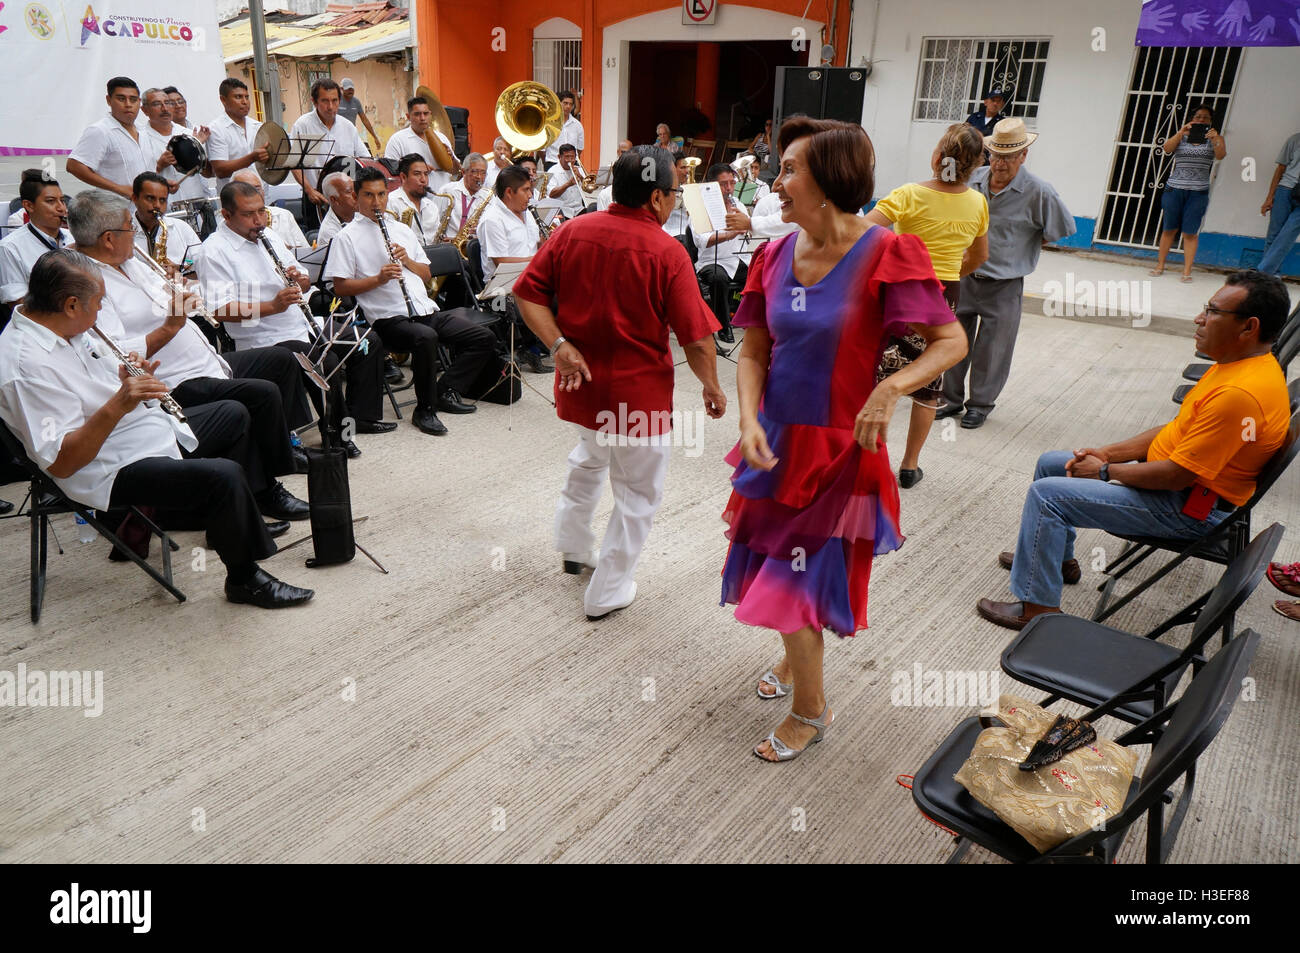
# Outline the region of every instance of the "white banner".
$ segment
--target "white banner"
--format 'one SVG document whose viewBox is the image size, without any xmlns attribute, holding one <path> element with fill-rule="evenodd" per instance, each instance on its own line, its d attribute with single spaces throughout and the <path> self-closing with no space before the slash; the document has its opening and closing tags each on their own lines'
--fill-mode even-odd
<svg viewBox="0 0 1300 953">
<path fill-rule="evenodd" d="M 42 2 L 0 2 L 0 84 L 8 93 L 0 102 L 0 156 L 70 151 L 86 127 L 108 115 L 105 81 L 118 75 L 132 78 L 141 88 L 176 86 L 188 103 L 187 122 L 207 124 L 221 113 L 217 87 L 226 74 L 221 51 L 215 0 L 177 2 L 171 0 L 49 0 Z"/>
</svg>

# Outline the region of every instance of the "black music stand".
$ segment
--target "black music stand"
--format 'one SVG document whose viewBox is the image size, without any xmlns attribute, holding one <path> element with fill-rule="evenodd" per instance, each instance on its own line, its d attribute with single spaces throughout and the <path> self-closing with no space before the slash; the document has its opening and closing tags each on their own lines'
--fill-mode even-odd
<svg viewBox="0 0 1300 953">
<path fill-rule="evenodd" d="M 477 295 L 478 300 L 484 302 L 500 300 L 504 304 L 511 295 L 514 284 L 527 268 L 529 262 L 503 262 L 497 269 L 482 292 Z M 517 381 L 554 407 L 555 403 L 553 399 L 536 388 L 523 376 L 515 356 L 515 322 L 512 318 L 509 322 L 509 354 L 507 367 L 500 380 L 481 397 L 507 382 L 513 387 L 513 382 Z M 515 401 L 510 402 L 511 407 Z"/>
</svg>

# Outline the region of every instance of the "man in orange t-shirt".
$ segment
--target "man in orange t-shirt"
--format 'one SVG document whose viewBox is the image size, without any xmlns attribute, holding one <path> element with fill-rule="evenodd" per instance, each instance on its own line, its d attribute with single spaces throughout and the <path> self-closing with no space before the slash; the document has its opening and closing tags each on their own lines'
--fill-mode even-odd
<svg viewBox="0 0 1300 953">
<path fill-rule="evenodd" d="M 1287 443 L 1289 403 L 1285 376 L 1270 349 L 1286 319 L 1290 299 L 1281 281 L 1256 270 L 1233 272 L 1196 319 L 1195 346 L 1216 361 L 1186 397 L 1176 418 L 1165 425 L 1105 447 L 1043 453 L 1026 497 L 1016 551 L 999 557 L 1012 572 L 1010 589 L 1018 602 L 978 601 L 977 612 L 991 622 L 1018 630 L 1036 615 L 1059 611 L 1062 583 L 1079 581 L 1080 569 L 1073 553 L 1076 527 L 1097 528 L 1113 533 L 1193 540 L 1206 534 L 1252 496 L 1259 471 Z"/>
</svg>

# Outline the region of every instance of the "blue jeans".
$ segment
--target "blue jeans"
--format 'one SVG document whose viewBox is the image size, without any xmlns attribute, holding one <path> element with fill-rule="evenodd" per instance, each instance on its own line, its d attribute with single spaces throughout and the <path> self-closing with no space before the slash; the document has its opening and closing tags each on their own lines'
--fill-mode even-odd
<svg viewBox="0 0 1300 953">
<path fill-rule="evenodd" d="M 1279 185 L 1275 191 L 1266 241 L 1267 245 L 1263 256 L 1257 267 L 1261 271 L 1267 274 L 1277 274 L 1284 260 L 1300 236 L 1300 204 L 1296 204 L 1293 189 Z"/>
<path fill-rule="evenodd" d="M 1101 529 L 1109 532 L 1192 540 L 1201 537 L 1230 514 L 1214 509 L 1205 521 L 1182 514 L 1188 491 L 1139 490 L 1122 485 L 1066 476 L 1065 465 L 1073 456 L 1070 451 L 1054 451 L 1041 454 L 1024 505 L 1011 576 L 1011 591 L 1019 601 L 1058 607 L 1063 586 L 1061 564 L 1074 557 L 1075 527 Z"/>
</svg>

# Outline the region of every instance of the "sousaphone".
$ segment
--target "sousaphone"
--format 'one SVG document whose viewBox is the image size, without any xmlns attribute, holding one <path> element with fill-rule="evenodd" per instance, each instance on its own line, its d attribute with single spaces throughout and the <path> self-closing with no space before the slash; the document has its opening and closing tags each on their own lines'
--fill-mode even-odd
<svg viewBox="0 0 1300 953">
<path fill-rule="evenodd" d="M 544 150 L 558 138 L 564 121 L 563 111 L 558 95 L 542 83 L 525 81 L 510 85 L 500 94 L 495 107 L 495 121 L 500 134 L 512 148 L 515 157 Z"/>
<path fill-rule="evenodd" d="M 449 116 L 439 98 L 428 86 L 417 86 L 416 96 L 424 98 L 429 104 L 432 114 L 431 128 L 439 132 L 451 142 L 455 142 L 454 132 Z M 456 161 L 438 137 L 426 130 L 425 138 L 435 163 L 440 171 L 453 172 L 456 168 Z"/>
</svg>

